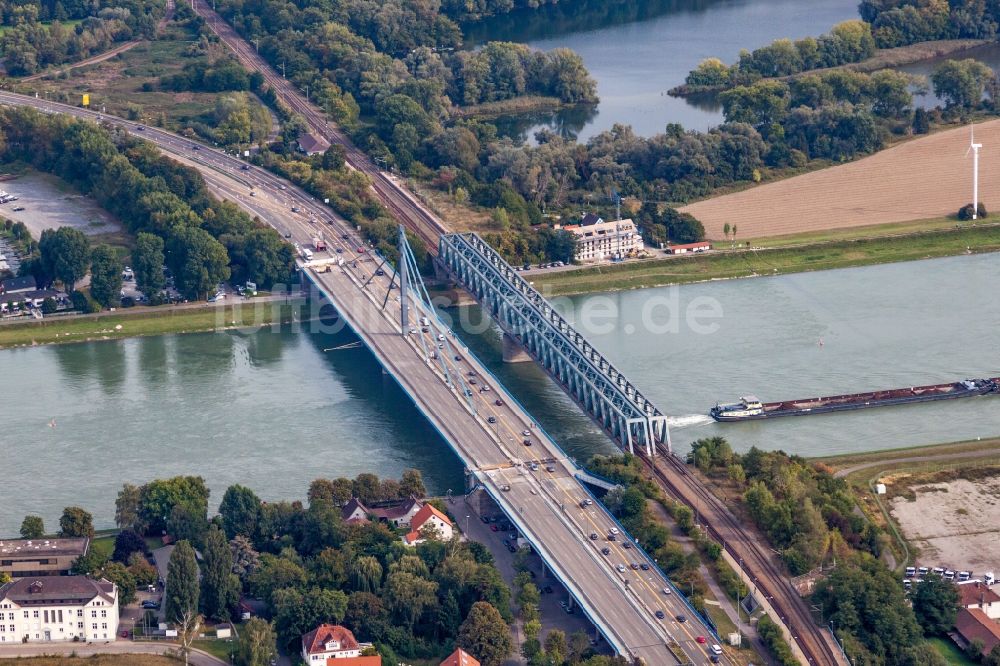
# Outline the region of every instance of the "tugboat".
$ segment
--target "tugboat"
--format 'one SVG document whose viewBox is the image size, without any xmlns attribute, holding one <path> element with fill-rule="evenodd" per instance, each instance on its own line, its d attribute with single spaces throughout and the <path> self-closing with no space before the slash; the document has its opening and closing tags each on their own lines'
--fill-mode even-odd
<svg viewBox="0 0 1000 666">
<path fill-rule="evenodd" d="M 754 395 L 742 396 L 737 403 L 718 404 L 709 411 L 710 415 L 717 421 L 741 421 L 853 410 L 867 408 L 970 397 L 1000 392 L 1000 378 L 986 379 L 968 379 L 951 383 L 832 396 L 775 402 L 763 403 Z"/>
</svg>

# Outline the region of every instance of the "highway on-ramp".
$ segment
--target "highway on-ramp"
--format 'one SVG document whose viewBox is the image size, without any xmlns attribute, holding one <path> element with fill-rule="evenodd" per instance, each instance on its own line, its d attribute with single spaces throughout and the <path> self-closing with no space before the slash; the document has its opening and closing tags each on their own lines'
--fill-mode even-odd
<svg viewBox="0 0 1000 666">
<path fill-rule="evenodd" d="M 672 644 L 690 663 L 709 663 L 709 647 L 716 641 L 657 569 L 637 548 L 624 548 L 626 535 L 608 538 L 619 526 L 599 504 L 581 505 L 589 496 L 574 475 L 577 468 L 496 380 L 421 303 L 412 300 L 414 330 L 401 331 L 399 290 L 390 288 L 391 268 L 377 275 L 381 260 L 329 208 L 281 178 L 233 156 L 156 128 L 87 110 L 0 91 L 0 104 L 32 107 L 47 113 L 62 113 L 112 124 L 150 141 L 171 156 L 200 170 L 213 193 L 237 203 L 302 248 L 319 234 L 327 238 L 329 252 L 317 252 L 304 272 L 360 337 L 462 459 L 470 472 L 492 495 L 616 650 L 651 666 L 681 662 L 669 648 Z M 420 316 L 428 316 L 431 326 L 420 326 Z"/>
</svg>

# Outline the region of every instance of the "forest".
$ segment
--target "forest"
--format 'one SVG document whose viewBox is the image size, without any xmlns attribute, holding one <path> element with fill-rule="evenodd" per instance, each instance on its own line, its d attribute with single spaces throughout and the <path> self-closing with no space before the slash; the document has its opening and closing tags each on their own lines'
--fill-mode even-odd
<svg viewBox="0 0 1000 666">
<path fill-rule="evenodd" d="M 84 2 L 80 0 L 61 0 L 37 2 L 18 2 L 14 0 L 0 0 L 0 25 L 9 27 L 0 39 L 0 53 L 3 57 L 7 73 L 16 76 L 29 75 L 49 66 L 78 61 L 111 48 L 115 43 L 153 36 L 158 22 L 165 10 L 165 0 L 99 0 L 95 2 Z"/>
<path fill-rule="evenodd" d="M 500 666 L 515 649 L 510 627 L 513 620 L 511 587 L 504 581 L 489 550 L 479 542 L 456 539 L 443 542 L 433 529 L 415 547 L 402 544 L 402 532 L 378 520 L 344 523 L 340 508 L 354 497 L 368 504 L 427 495 L 419 470 L 405 470 L 400 479 L 382 479 L 368 472 L 353 478 L 316 479 L 309 485 L 308 502 L 263 501 L 249 488 L 236 484 L 226 488 L 215 516 L 207 511 L 210 492 L 202 477 L 186 476 L 154 480 L 142 485 L 124 484 L 115 501 L 115 521 L 119 529 L 110 558 L 93 548 L 74 563 L 74 572 L 116 581 L 123 599 L 134 600 L 136 586 L 156 582 L 156 570 L 148 563 L 147 538 L 167 533 L 177 541 L 169 560 L 164 606 L 166 617 L 183 634 L 191 625 L 238 619 L 242 598 L 261 600 L 265 609 L 262 617 L 239 625 L 235 663 L 241 666 L 268 664 L 277 653 L 298 654 L 302 636 L 322 623 L 340 624 L 351 630 L 359 641 L 371 643 L 386 665 L 407 660 L 439 661 L 459 645 L 487 666 Z M 594 655 L 588 637 L 581 632 L 572 635 L 550 630 L 532 663 L 538 666 L 623 666 L 623 660 Z M 92 516 L 80 507 L 66 507 L 60 522 L 62 536 L 93 536 Z M 519 609 L 533 608 L 536 624 L 539 590 L 525 573 L 515 580 Z M 20 528 L 25 539 L 45 534 L 42 517 L 28 515 Z M 446 513 L 449 505 L 437 500 L 428 500 Z"/>
<path fill-rule="evenodd" d="M 146 287 L 155 289 L 160 266 L 165 263 L 175 276 L 177 288 L 186 298 L 201 298 L 219 283 L 232 278 L 239 282 L 249 279 L 264 285 L 289 282 L 294 264 L 293 252 L 276 231 L 249 217 L 234 204 L 213 199 L 199 173 L 162 156 L 152 145 L 131 137 L 123 131 L 65 117 L 44 115 L 30 109 L 0 109 L 0 161 L 18 161 L 56 175 L 90 196 L 124 223 L 128 231 L 137 236 L 135 264 L 150 264 Z M 90 264 L 87 248 L 67 229 L 43 235 L 38 253 L 24 262 L 21 270 L 32 273 L 42 285 L 61 278 L 70 291 L 75 281 L 82 278 Z M 53 262 L 67 246 L 76 248 L 74 266 Z M 46 239 L 58 240 L 60 251 L 46 252 Z M 161 257 L 159 265 L 153 266 L 155 257 Z"/>
</svg>

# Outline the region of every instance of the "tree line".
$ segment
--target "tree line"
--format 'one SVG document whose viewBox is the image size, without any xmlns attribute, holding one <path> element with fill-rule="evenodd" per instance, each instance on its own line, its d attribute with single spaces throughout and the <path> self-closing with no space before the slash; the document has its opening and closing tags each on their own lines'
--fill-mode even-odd
<svg viewBox="0 0 1000 666">
<path fill-rule="evenodd" d="M 64 117 L 50 116 L 26 109 L 0 109 L 0 159 L 19 160 L 56 175 L 91 197 L 122 221 L 138 239 L 133 256 L 140 288 L 152 297 L 162 285 L 162 265 L 166 265 L 173 273 L 177 289 L 187 298 L 201 298 L 230 277 L 240 282 L 248 279 L 263 285 L 289 282 L 294 266 L 294 253 L 277 232 L 242 212 L 234 203 L 214 200 L 199 173 L 162 156 L 152 145 L 129 136 L 126 132 Z M 23 269 L 44 284 L 59 278 L 70 290 L 93 263 L 84 237 L 71 229 L 60 229 L 43 236 L 39 254 L 25 262 Z M 98 277 L 120 272 L 120 257 L 108 251 L 97 252 Z"/>
<path fill-rule="evenodd" d="M 874 55 L 877 46 L 869 24 L 860 20 L 849 20 L 837 24 L 827 33 L 818 38 L 808 37 L 798 40 L 781 39 L 752 51 L 742 50 L 736 63 L 729 67 L 717 58 L 706 59 L 687 75 L 684 87 L 674 89 L 673 94 L 694 92 L 750 84 L 762 78 L 784 77 L 813 69 L 831 67 L 858 62 Z"/>
<path fill-rule="evenodd" d="M 439 659 L 459 645 L 488 666 L 501 665 L 514 649 L 509 624 L 513 619 L 510 593 L 485 546 L 473 541 L 441 541 L 434 533 L 415 547 L 403 546 L 399 532 L 378 521 L 344 524 L 340 508 L 354 496 L 368 503 L 426 493 L 420 472 L 408 469 L 398 481 L 364 473 L 355 478 L 317 479 L 309 487 L 309 502 L 264 502 L 249 488 L 232 484 L 222 496 L 217 516 L 208 515 L 209 490 L 201 477 L 189 476 L 155 480 L 141 486 L 125 484 L 116 499 L 115 520 L 120 529 L 111 563 L 96 555 L 77 562 L 77 569 L 96 576 L 110 573 L 129 584 L 128 574 L 138 579 L 146 553 L 145 537 L 167 533 L 179 540 L 169 559 L 165 606 L 166 616 L 182 631 L 192 613 L 207 620 L 226 621 L 237 617 L 240 598 L 248 595 L 266 602 L 264 618 L 241 628 L 237 652 L 237 664 L 267 664 L 277 645 L 289 655 L 298 652 L 301 636 L 323 622 L 346 625 L 360 641 L 370 641 L 386 663 L 398 663 L 402 659 Z M 549 664 L 585 663 L 591 666 L 611 666 L 607 658 L 593 657 L 590 647 Z M 250 629 L 255 636 L 256 651 L 241 637 Z M 195 557 L 196 547 L 203 557 L 199 567 Z M 253 655 L 265 655 L 264 661 L 253 661 Z"/>
<path fill-rule="evenodd" d="M 0 52 L 3 56 L 7 73 L 16 76 L 32 74 L 46 67 L 80 60 L 108 49 L 115 43 L 153 35 L 157 22 L 166 10 L 163 0 L 102 0 L 93 3 L 74 0 L 47 2 L 19 2 L 12 0 L 1 0 L 0 5 L 0 25 L 9 26 L 0 39 Z M 78 21 L 73 27 L 64 26 L 65 21 Z"/>
<path fill-rule="evenodd" d="M 779 553 L 792 576 L 815 570 L 822 565 L 833 570 L 820 576 L 810 601 L 821 610 L 823 620 L 831 626 L 848 655 L 859 663 L 943 666 L 945 660 L 925 643 L 922 637 L 942 635 L 951 629 L 958 608 L 955 586 L 932 576 L 928 582 L 914 584 L 915 593 L 908 600 L 899 577 L 879 559 L 889 539 L 868 517 L 856 511 L 857 502 L 845 480 L 835 477 L 829 467 L 778 451 L 763 451 L 754 447 L 744 454 L 735 453 L 724 438 L 714 437 L 694 442 L 688 462 L 739 497 L 736 513 L 747 516 Z M 775 627 L 759 626 L 761 637 L 770 645 L 782 663 L 789 663 L 790 656 Z"/>
</svg>

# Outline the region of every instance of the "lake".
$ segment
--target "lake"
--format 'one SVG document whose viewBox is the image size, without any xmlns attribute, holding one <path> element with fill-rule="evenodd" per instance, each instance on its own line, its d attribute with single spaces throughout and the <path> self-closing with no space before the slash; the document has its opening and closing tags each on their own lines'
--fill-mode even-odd
<svg viewBox="0 0 1000 666">
<path fill-rule="evenodd" d="M 705 130 L 723 122 L 721 107 L 714 103 L 672 98 L 665 92 L 683 82 L 687 73 L 706 57 L 718 57 L 727 63 L 734 63 L 742 49 L 752 50 L 779 38 L 797 38 L 825 33 L 837 22 L 857 18 L 857 0 L 645 0 L 611 3 L 588 0 L 581 2 L 562 2 L 532 11 L 520 11 L 465 27 L 470 46 L 489 40 L 524 42 L 542 50 L 566 46 L 580 54 L 597 83 L 600 102 L 595 109 L 575 109 L 503 119 L 501 131 L 525 140 L 543 127 L 584 140 L 619 123 L 631 125 L 638 135 L 649 136 L 662 132 L 667 123 L 679 123 L 689 129 Z"/>
</svg>

